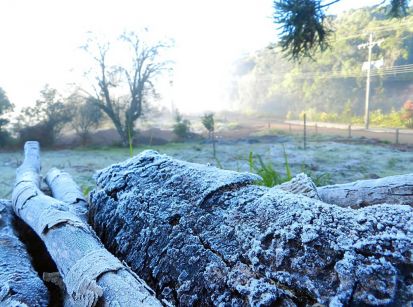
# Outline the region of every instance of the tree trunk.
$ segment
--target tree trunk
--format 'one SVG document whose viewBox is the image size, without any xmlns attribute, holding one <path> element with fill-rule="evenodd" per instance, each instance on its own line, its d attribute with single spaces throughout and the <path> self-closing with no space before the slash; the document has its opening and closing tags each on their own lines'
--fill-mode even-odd
<svg viewBox="0 0 413 307">
<path fill-rule="evenodd" d="M 105 249 L 91 229 L 77 216 L 72 213 L 68 204 L 45 195 L 39 190 L 40 177 L 39 175 L 40 167 L 39 146 L 38 142 L 26 142 L 25 147 L 25 158 L 23 163 L 17 170 L 16 183 L 13 192 L 13 205 L 15 213 L 25 221 L 39 236 L 44 242 L 48 251 L 55 262 L 65 285 L 68 297 L 72 300 L 71 304 L 77 306 L 94 306 L 98 303 L 112 306 L 161 306 L 159 301 L 155 299 L 147 285 L 135 275 L 116 258 Z M 71 195 L 61 190 L 62 195 Z M 68 191 L 72 190 L 69 186 Z"/>
<path fill-rule="evenodd" d="M 382 203 L 408 205 L 413 206 L 413 174 L 407 174 L 405 175 L 394 176 L 371 180 L 362 180 L 351 183 L 343 184 L 339 184 L 321 187 L 317 189 L 319 195 L 322 201 L 344 207 L 359 208 Z"/>
<path fill-rule="evenodd" d="M 255 175 L 222 170 L 212 167 L 178 161 L 149 150 L 123 163 L 114 165 L 98 173 L 96 178 L 98 187 L 90 196 L 90 221 L 98 234 L 109 248 L 125 261 L 156 290 L 157 296 L 183 306 L 205 305 L 238 306 L 268 306 L 272 304 L 283 306 L 308 305 L 318 303 L 332 306 L 357 305 L 405 305 L 413 300 L 412 283 L 413 207 L 380 205 L 356 210 L 331 205 L 300 195 L 288 193 L 278 188 L 268 188 L 252 184 L 258 179 Z"/>
<path fill-rule="evenodd" d="M 48 290 L 34 269 L 31 263 L 31 259 L 26 250 L 25 246 L 18 238 L 13 230 L 13 214 L 10 201 L 0 200 L 0 306 L 48 306 L 49 300 Z"/>
</svg>

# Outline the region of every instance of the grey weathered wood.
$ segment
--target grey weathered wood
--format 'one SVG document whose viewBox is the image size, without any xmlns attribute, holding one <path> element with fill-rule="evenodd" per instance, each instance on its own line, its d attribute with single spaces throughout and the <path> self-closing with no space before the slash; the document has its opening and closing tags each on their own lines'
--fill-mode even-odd
<svg viewBox="0 0 413 307">
<path fill-rule="evenodd" d="M 413 299 L 412 287 L 413 207 L 397 205 L 379 205 L 355 210 L 331 205 L 306 197 L 285 192 L 278 188 L 269 188 L 253 185 L 257 178 L 253 175 L 220 170 L 212 167 L 178 161 L 151 151 L 147 151 L 129 160 L 102 170 L 96 176 L 98 187 L 91 193 L 89 211 L 91 223 L 108 248 L 114 252 L 154 288 L 159 298 L 165 298 L 181 306 L 202 306 L 213 305 L 228 306 L 311 305 L 317 303 L 333 306 L 362 305 L 408 305 Z"/>
<path fill-rule="evenodd" d="M 36 272 L 31 263 L 31 259 L 23 243 L 18 238 L 13 228 L 13 212 L 11 206 L 11 202 L 6 200 L 0 200 L 0 306 L 47 306 L 49 301 L 49 296 L 47 288 Z"/>
<path fill-rule="evenodd" d="M 320 198 L 317 191 L 317 188 L 311 178 L 306 175 L 307 174 L 301 173 L 300 173 L 290 180 L 291 181 L 286 182 L 274 187 L 274 188 L 283 190 L 290 193 L 303 195 L 307 197 L 315 199 L 320 200 Z"/>
<path fill-rule="evenodd" d="M 413 174 L 407 174 L 405 175 L 393 176 L 370 180 L 362 180 L 350 183 L 331 185 L 317 188 L 318 193 L 322 201 L 327 203 L 334 204 L 344 207 L 359 208 L 382 203 L 408 205 L 413 206 Z"/>
<path fill-rule="evenodd" d="M 53 198 L 60 200 L 64 202 L 69 205 L 69 209 L 75 214 L 81 218 L 85 222 L 87 222 L 87 206 L 88 206 L 86 198 L 83 194 L 79 186 L 76 184 L 71 175 L 66 172 L 60 170 L 56 168 L 51 168 L 48 172 L 45 179 L 47 183 L 51 190 Z"/>
<path fill-rule="evenodd" d="M 40 178 L 40 165 L 39 144 L 35 142 L 26 142 L 25 147 L 25 157 L 23 163 L 17 170 L 15 186 L 13 192 L 13 206 L 15 213 L 35 231 L 44 242 L 63 279 L 68 296 L 71 300 L 70 304 L 76 306 L 94 306 L 99 303 L 108 306 L 161 306 L 160 302 L 154 297 L 152 292 L 146 284 L 106 250 L 94 233 L 81 219 L 69 210 L 70 205 L 45 195 L 39 190 Z"/>
</svg>

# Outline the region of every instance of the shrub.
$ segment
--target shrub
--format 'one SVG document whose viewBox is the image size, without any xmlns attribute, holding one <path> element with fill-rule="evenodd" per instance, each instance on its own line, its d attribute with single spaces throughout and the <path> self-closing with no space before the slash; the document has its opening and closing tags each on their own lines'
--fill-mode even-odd
<svg viewBox="0 0 413 307">
<path fill-rule="evenodd" d="M 178 138 L 180 139 L 184 139 L 188 138 L 190 130 L 190 121 L 186 119 L 183 119 L 180 113 L 177 111 L 175 118 L 175 123 L 173 127 L 173 131 Z"/>
<path fill-rule="evenodd" d="M 8 131 L 2 130 L 0 130 L 0 147 L 5 147 L 12 144 L 13 143 L 13 139 Z"/>
<path fill-rule="evenodd" d="M 254 155 L 253 152 L 250 152 L 248 162 L 249 162 L 250 172 L 254 172 L 261 176 L 263 180 L 256 183 L 258 184 L 269 187 L 275 186 L 292 179 L 292 176 L 289 163 L 288 161 L 288 157 L 284 148 L 284 159 L 285 175 L 281 174 L 282 173 L 276 171 L 271 163 L 265 163 L 260 155 Z"/>
<path fill-rule="evenodd" d="M 31 107 L 27 107 L 23 109 L 19 119 L 17 130 L 20 135 L 20 140 L 27 140 L 28 135 L 34 140 L 42 141 L 44 147 L 53 145 L 56 139 L 65 125 L 71 121 L 74 114 L 73 108 L 69 105 L 63 102 L 63 98 L 58 94 L 56 90 L 46 85 L 44 89 L 41 92 L 41 99 L 37 100 L 35 106 Z"/>
<path fill-rule="evenodd" d="M 52 128 L 46 123 L 40 123 L 33 126 L 27 126 L 20 129 L 19 134 L 19 140 L 20 144 L 24 144 L 27 141 L 38 141 L 42 147 L 51 147 L 54 143 L 55 139 L 54 138 L 54 132 Z"/>
<path fill-rule="evenodd" d="M 404 121 L 405 126 L 408 128 L 413 128 L 413 101 L 409 100 L 407 100 L 404 104 L 402 110 L 402 118 Z"/>
</svg>

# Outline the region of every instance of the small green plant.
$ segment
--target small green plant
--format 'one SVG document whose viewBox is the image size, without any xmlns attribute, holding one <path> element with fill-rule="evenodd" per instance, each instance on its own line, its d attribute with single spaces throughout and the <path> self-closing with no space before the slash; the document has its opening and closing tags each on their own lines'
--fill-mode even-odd
<svg viewBox="0 0 413 307">
<path fill-rule="evenodd" d="M 93 186 L 88 184 L 83 184 L 81 187 L 81 188 L 83 195 L 87 197 L 93 188 Z"/>
<path fill-rule="evenodd" d="M 250 152 L 248 161 L 249 163 L 250 172 L 256 173 L 262 177 L 262 181 L 257 182 L 258 185 L 264 185 L 262 186 L 272 187 L 280 184 L 287 181 L 291 180 L 292 177 L 287 155 L 284 148 L 284 157 L 285 159 L 284 164 L 286 172 L 286 175 L 280 174 L 282 173 L 276 171 L 271 163 L 265 163 L 260 155 L 254 155 L 253 152 Z"/>
<path fill-rule="evenodd" d="M 393 168 L 395 167 L 399 160 L 396 158 L 390 158 L 387 163 L 387 167 L 389 168 Z"/>
<path fill-rule="evenodd" d="M 284 144 L 282 147 L 283 147 L 284 160 L 284 164 L 286 172 L 286 179 L 287 177 L 289 181 L 290 180 L 292 179 L 292 175 L 290 167 L 288 160 L 288 158 L 285 148 Z"/>
<path fill-rule="evenodd" d="M 213 157 L 216 158 L 215 136 L 215 127 L 214 114 L 212 113 L 206 113 L 201 117 L 202 123 L 206 129 L 207 129 L 209 138 L 212 142 L 213 148 Z"/>
<path fill-rule="evenodd" d="M 173 126 L 173 131 L 177 137 L 181 139 L 185 139 L 189 136 L 190 128 L 190 121 L 186 119 L 183 119 L 182 115 L 177 111 L 176 114 L 175 119 L 175 123 Z"/>
<path fill-rule="evenodd" d="M 223 169 L 224 169 L 222 164 L 218 158 L 216 157 L 214 157 L 215 160 L 218 168 Z"/>
</svg>

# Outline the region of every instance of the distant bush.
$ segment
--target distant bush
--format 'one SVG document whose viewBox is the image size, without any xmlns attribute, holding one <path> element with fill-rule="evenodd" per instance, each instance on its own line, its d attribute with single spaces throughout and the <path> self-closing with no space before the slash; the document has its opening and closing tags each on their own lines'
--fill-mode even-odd
<svg viewBox="0 0 413 307">
<path fill-rule="evenodd" d="M 19 144 L 23 144 L 27 141 L 38 141 L 42 147 L 50 147 L 54 145 L 55 138 L 53 129 L 46 123 L 40 123 L 38 124 L 24 127 L 19 130 Z"/>
<path fill-rule="evenodd" d="M 11 136 L 9 132 L 4 130 L 0 130 L 0 148 L 2 148 L 11 145 L 15 142 L 13 138 Z"/>
<path fill-rule="evenodd" d="M 4 147 L 12 144 L 13 140 L 10 134 L 6 129 L 5 127 L 9 122 L 8 118 L 7 117 L 7 113 L 13 111 L 14 107 L 14 106 L 10 101 L 7 96 L 5 91 L 0 87 L 0 147 Z"/>
<path fill-rule="evenodd" d="M 52 146 L 65 125 L 69 123 L 72 119 L 75 111 L 71 106 L 64 102 L 62 97 L 58 94 L 56 90 L 46 85 L 40 93 L 41 95 L 41 99 L 37 100 L 34 106 L 24 108 L 19 116 L 19 120 L 15 128 L 18 132 L 20 141 L 37 140 L 41 142 L 43 146 Z"/>
<path fill-rule="evenodd" d="M 175 123 L 173 126 L 173 131 L 178 138 L 180 139 L 184 139 L 188 138 L 190 131 L 190 121 L 186 119 L 183 119 L 182 115 L 177 111 L 175 118 Z"/>
<path fill-rule="evenodd" d="M 374 110 L 370 112 L 370 125 L 378 127 L 413 127 L 413 101 L 412 105 L 411 114 L 405 107 L 399 112 L 394 109 L 392 109 L 390 113 L 386 114 L 381 111 L 380 109 Z M 349 124 L 364 124 L 364 117 L 351 115 L 351 111 L 346 107 L 341 114 L 336 113 L 318 112 L 315 108 L 311 108 L 300 113 L 299 118 L 302 120 L 305 113 L 307 121 L 324 122 L 338 123 Z M 407 108 L 411 107 L 407 104 Z"/>
<path fill-rule="evenodd" d="M 409 128 L 413 128 L 413 101 L 409 100 L 405 102 L 402 109 L 403 115 L 402 113 L 402 118 L 404 121 L 406 127 Z"/>
</svg>

